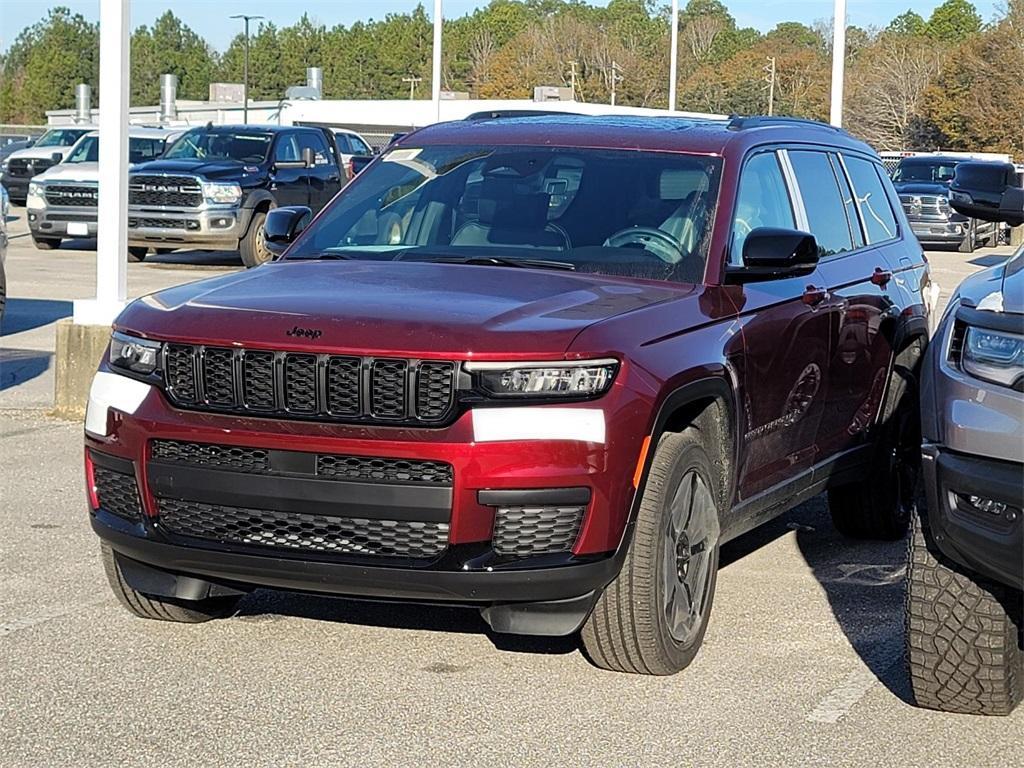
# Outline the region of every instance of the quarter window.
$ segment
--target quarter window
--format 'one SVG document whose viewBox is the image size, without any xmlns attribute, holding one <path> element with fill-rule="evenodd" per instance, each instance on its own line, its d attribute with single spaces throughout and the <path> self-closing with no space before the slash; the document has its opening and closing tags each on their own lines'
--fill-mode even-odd
<svg viewBox="0 0 1024 768">
<path fill-rule="evenodd" d="M 844 155 L 843 159 L 848 171 L 858 209 L 865 228 L 868 242 L 872 244 L 895 238 L 897 233 L 896 220 L 881 180 L 872 162 Z"/>
<path fill-rule="evenodd" d="M 733 232 L 729 259 L 730 265 L 741 265 L 743 244 L 751 231 L 760 227 L 775 227 L 792 229 L 795 225 L 794 215 L 785 180 L 775 152 L 767 152 L 753 156 L 742 169 L 732 227 Z"/>
<path fill-rule="evenodd" d="M 822 152 L 802 151 L 789 151 L 788 155 L 794 170 L 806 213 L 810 232 L 816 237 L 821 257 L 838 254 L 852 249 L 852 239 L 843 200 L 828 155 Z"/>
</svg>

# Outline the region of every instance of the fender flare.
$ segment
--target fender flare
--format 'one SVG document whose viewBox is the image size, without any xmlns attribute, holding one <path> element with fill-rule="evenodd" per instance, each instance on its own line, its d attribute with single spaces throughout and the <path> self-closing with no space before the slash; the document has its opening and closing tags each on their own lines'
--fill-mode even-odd
<svg viewBox="0 0 1024 768">
<path fill-rule="evenodd" d="M 241 208 L 246 209 L 254 210 L 260 205 L 265 202 L 270 202 L 272 208 L 277 206 L 277 202 L 272 193 L 268 189 L 259 188 L 248 191 L 243 197 Z"/>
</svg>

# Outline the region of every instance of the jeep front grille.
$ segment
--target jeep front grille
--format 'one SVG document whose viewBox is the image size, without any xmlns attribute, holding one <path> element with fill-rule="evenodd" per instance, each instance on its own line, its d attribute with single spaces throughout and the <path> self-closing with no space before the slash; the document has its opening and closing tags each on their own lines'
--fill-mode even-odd
<svg viewBox="0 0 1024 768">
<path fill-rule="evenodd" d="M 203 202 L 202 188 L 197 178 L 186 176 L 172 176 L 137 174 L 130 174 L 129 179 L 129 204 L 135 206 L 187 208 L 193 208 L 201 206 Z"/>
<path fill-rule="evenodd" d="M 98 193 L 96 185 L 69 185 L 52 183 L 45 186 L 45 199 L 49 205 L 60 206 L 97 207 Z"/>
<path fill-rule="evenodd" d="M 142 519 L 141 506 L 136 479 L 133 475 L 116 471 L 99 465 L 93 465 L 93 474 L 97 498 L 101 508 L 117 516 L 130 521 L 136 522 Z"/>
<path fill-rule="evenodd" d="M 570 551 L 577 537 L 585 510 L 584 506 L 538 506 L 499 507 L 495 514 L 492 544 L 495 553 L 503 555 L 512 555 L 520 557 Z"/>
<path fill-rule="evenodd" d="M 361 519 L 247 508 L 158 497 L 158 526 L 169 534 L 226 544 L 319 553 L 430 559 L 442 554 L 448 545 L 449 523 Z"/>
<path fill-rule="evenodd" d="M 454 405 L 456 366 L 453 362 L 361 357 L 172 344 L 164 346 L 164 375 L 169 398 L 182 408 L 334 421 L 397 423 L 441 423 L 451 414 Z"/>
</svg>

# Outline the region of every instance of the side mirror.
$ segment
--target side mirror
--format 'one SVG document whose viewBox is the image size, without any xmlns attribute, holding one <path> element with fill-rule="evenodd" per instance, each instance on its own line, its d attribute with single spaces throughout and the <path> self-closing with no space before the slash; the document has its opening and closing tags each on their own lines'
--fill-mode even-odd
<svg viewBox="0 0 1024 768">
<path fill-rule="evenodd" d="M 267 249 L 276 256 L 282 254 L 288 247 L 308 225 L 312 218 L 311 208 L 304 206 L 287 206 L 273 209 L 268 213 L 264 225 L 264 238 Z"/>
<path fill-rule="evenodd" d="M 963 215 L 985 221 L 1006 223 L 1012 226 L 1024 225 L 1024 189 L 1018 183 L 1015 166 L 1008 163 L 980 162 L 964 162 L 957 165 L 955 175 L 950 188 L 949 201 L 952 208 Z"/>
<path fill-rule="evenodd" d="M 60 152 L 55 152 L 51 154 L 51 158 L 55 163 L 59 163 L 63 161 L 64 155 Z"/>
<path fill-rule="evenodd" d="M 315 159 L 313 149 L 308 147 L 302 149 L 302 161 L 306 168 L 312 168 L 315 164 Z"/>
<path fill-rule="evenodd" d="M 727 281 L 735 283 L 752 282 L 807 275 L 813 272 L 819 260 L 819 250 L 815 237 L 809 233 L 784 228 L 760 227 L 749 232 L 743 244 L 743 265 L 727 267 Z"/>
</svg>

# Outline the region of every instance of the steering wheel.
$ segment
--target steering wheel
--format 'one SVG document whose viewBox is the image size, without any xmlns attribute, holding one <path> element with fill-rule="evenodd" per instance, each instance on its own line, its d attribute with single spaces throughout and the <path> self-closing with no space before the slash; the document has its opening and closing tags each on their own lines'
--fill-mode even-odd
<svg viewBox="0 0 1024 768">
<path fill-rule="evenodd" d="M 734 229 L 736 234 L 740 234 L 745 237 L 752 232 L 753 228 L 747 221 L 741 218 L 736 218 L 734 221 Z"/>
<path fill-rule="evenodd" d="M 606 239 L 603 246 L 618 247 L 626 247 L 630 245 L 639 245 L 641 250 L 651 254 L 667 264 L 672 265 L 678 264 L 684 257 L 684 253 L 679 243 L 669 234 L 655 227 L 636 226 L 623 229 L 613 234 Z"/>
</svg>

